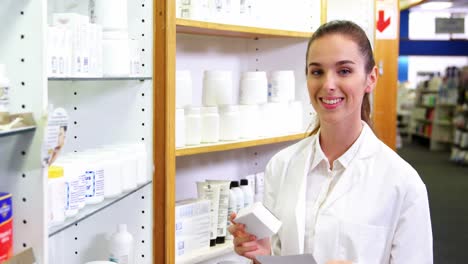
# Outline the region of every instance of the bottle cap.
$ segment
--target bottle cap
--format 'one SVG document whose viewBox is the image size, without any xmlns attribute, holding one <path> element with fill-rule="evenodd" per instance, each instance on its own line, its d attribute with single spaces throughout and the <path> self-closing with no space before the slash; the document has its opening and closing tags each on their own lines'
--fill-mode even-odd
<svg viewBox="0 0 468 264">
<path fill-rule="evenodd" d="M 63 167 L 57 166 L 50 166 L 48 169 L 48 178 L 50 179 L 54 178 L 58 178 L 63 177 L 64 173 Z"/>
<path fill-rule="evenodd" d="M 240 185 L 243 186 L 247 186 L 248 184 L 248 180 L 246 179 L 241 179 L 240 181 Z"/>
<path fill-rule="evenodd" d="M 237 187 L 239 187 L 239 182 L 237 181 L 231 181 L 230 185 L 230 189 Z"/>
</svg>

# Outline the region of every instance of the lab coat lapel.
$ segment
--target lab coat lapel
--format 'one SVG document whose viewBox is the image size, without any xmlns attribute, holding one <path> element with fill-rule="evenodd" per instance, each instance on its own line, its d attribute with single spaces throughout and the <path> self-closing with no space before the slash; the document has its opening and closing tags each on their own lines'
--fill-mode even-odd
<svg viewBox="0 0 468 264">
<path fill-rule="evenodd" d="M 381 142 L 375 135 L 371 129 L 365 123 L 365 136 L 359 148 L 355 158 L 348 166 L 343 174 L 332 191 L 329 197 L 323 206 L 324 209 L 329 207 L 333 205 L 336 201 L 342 198 L 354 188 L 362 179 L 366 173 L 367 164 L 369 163 L 368 159 L 372 157 L 379 150 Z"/>
<path fill-rule="evenodd" d="M 282 188 L 284 194 L 279 197 L 289 197 L 284 205 L 287 207 L 295 206 L 295 217 L 289 218 L 292 220 L 283 227 L 287 233 L 282 244 L 282 253 L 287 255 L 296 254 L 302 254 L 304 250 L 305 216 L 306 178 L 310 165 L 312 144 L 306 144 L 304 148 L 294 157 L 291 160 L 288 169 L 284 188 Z"/>
</svg>

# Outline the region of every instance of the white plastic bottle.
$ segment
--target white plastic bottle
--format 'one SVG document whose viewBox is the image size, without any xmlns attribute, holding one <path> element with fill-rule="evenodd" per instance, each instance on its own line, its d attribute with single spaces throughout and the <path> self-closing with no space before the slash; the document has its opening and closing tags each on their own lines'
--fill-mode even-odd
<svg viewBox="0 0 468 264">
<path fill-rule="evenodd" d="M 245 203 L 244 202 L 244 194 L 240 187 L 239 186 L 239 182 L 237 181 L 232 181 L 233 188 L 232 189 L 236 195 L 237 199 L 236 207 L 236 211 L 237 213 L 240 209 L 244 208 Z"/>
<path fill-rule="evenodd" d="M 57 225 L 61 223 L 65 220 L 65 202 L 66 198 L 65 191 L 65 186 L 64 171 L 62 167 L 56 166 L 52 166 L 48 168 L 48 216 L 49 226 L 53 226 Z"/>
<path fill-rule="evenodd" d="M 244 195 L 244 207 L 247 207 L 253 204 L 254 200 L 254 195 L 252 189 L 248 184 L 248 180 L 246 179 L 241 179 L 240 182 L 241 187 L 240 187 Z"/>
<path fill-rule="evenodd" d="M 112 234 L 111 238 L 109 242 L 109 261 L 111 261 L 120 264 L 134 264 L 134 257 L 133 246 L 134 248 L 133 242 L 134 242 L 132 234 L 127 231 L 127 224 L 119 224 L 116 233 Z"/>
<path fill-rule="evenodd" d="M 9 122 L 9 93 L 10 81 L 7 79 L 5 71 L 5 65 L 1 64 L 0 65 L 0 124 L 5 124 Z"/>
<path fill-rule="evenodd" d="M 233 213 L 237 213 L 238 203 L 237 195 L 234 189 L 233 191 L 233 189 L 236 185 L 238 188 L 238 182 L 234 181 L 233 180 L 230 184 L 229 197 L 228 209 L 227 224 L 227 229 L 231 224 L 230 219 L 230 215 Z M 226 232 L 226 239 L 233 239 L 233 236 L 229 233 L 231 232 Z"/>
</svg>

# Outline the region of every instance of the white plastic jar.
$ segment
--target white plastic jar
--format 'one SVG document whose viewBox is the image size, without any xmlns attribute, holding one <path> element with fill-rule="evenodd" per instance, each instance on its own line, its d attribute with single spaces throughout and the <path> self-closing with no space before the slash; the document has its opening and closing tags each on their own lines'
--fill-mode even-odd
<svg viewBox="0 0 468 264">
<path fill-rule="evenodd" d="M 224 105 L 220 107 L 220 141 L 232 141 L 240 139 L 240 116 L 239 109 L 238 105 Z"/>
<path fill-rule="evenodd" d="M 143 143 L 139 142 L 140 143 L 127 143 L 119 145 L 118 146 L 124 149 L 128 153 L 135 156 L 137 164 L 137 171 L 135 177 L 137 186 L 138 185 L 139 186 L 149 181 L 148 168 L 147 170 L 148 164 L 148 157 L 146 149 L 146 147 Z"/>
<path fill-rule="evenodd" d="M 48 216 L 49 226 L 54 226 L 64 222 L 65 218 L 65 202 L 66 198 L 65 193 L 65 185 L 64 172 L 62 167 L 58 166 L 50 166 L 48 169 L 48 184 L 47 188 L 48 196 Z"/>
<path fill-rule="evenodd" d="M 76 175 L 78 179 L 79 187 L 79 201 L 78 206 L 81 210 L 85 205 L 86 183 L 87 183 L 84 165 L 77 160 L 77 155 L 74 153 L 70 153 L 60 157 L 56 160 L 57 165 L 64 167 L 65 173 L 70 172 Z"/>
<path fill-rule="evenodd" d="M 129 76 L 130 72 L 130 52 L 128 32 L 125 30 L 118 30 L 116 31 L 104 31 L 102 43 L 103 43 L 102 55 L 103 59 L 103 76 Z"/>
<path fill-rule="evenodd" d="M 293 71 L 272 71 L 271 74 L 269 87 L 268 92 L 268 96 L 269 102 L 287 102 L 295 100 L 295 79 Z"/>
<path fill-rule="evenodd" d="M 186 107 L 192 105 L 192 83 L 191 72 L 187 70 L 179 70 L 177 71 L 176 72 L 176 108 L 181 108 Z"/>
<path fill-rule="evenodd" d="M 0 65 L 0 124 L 4 124 L 9 123 L 9 96 L 10 82 L 6 75 L 5 65 L 1 64 Z"/>
<path fill-rule="evenodd" d="M 291 101 L 293 102 L 289 102 L 288 109 L 288 115 L 287 119 L 289 122 L 288 129 L 289 127 L 289 132 L 293 133 L 304 132 L 303 123 L 303 111 L 302 102 L 300 101 Z"/>
<path fill-rule="evenodd" d="M 239 105 L 240 121 L 240 138 L 247 139 L 257 138 L 259 135 L 260 109 L 258 105 Z"/>
<path fill-rule="evenodd" d="M 112 198 L 116 197 L 122 193 L 122 189 L 121 178 L 122 180 L 121 171 L 121 166 L 119 156 L 116 150 L 102 150 L 97 154 L 101 156 L 100 157 L 101 163 L 104 169 L 104 198 Z"/>
<path fill-rule="evenodd" d="M 201 142 L 201 111 L 199 107 L 189 107 L 185 109 L 185 141 L 186 145 L 199 145 Z"/>
<path fill-rule="evenodd" d="M 226 104 L 232 104 L 233 100 L 233 91 L 232 71 L 225 71 L 216 70 L 212 71 L 204 71 L 203 83 L 202 104 L 205 106 L 216 106 Z"/>
<path fill-rule="evenodd" d="M 219 120 L 218 107 L 214 106 L 212 107 L 202 107 L 201 110 L 201 119 L 202 125 L 201 142 L 204 143 L 213 143 L 218 142 L 220 137 L 219 132 L 220 122 Z"/>
<path fill-rule="evenodd" d="M 78 161 L 83 167 L 85 171 L 86 184 L 85 193 L 85 204 L 96 204 L 102 202 L 104 199 L 104 168 L 103 168 L 99 158 L 96 154 L 88 153 L 77 153 L 76 157 Z"/>
<path fill-rule="evenodd" d="M 127 0 L 95 0 L 94 12 L 95 18 L 95 23 L 102 25 L 104 30 L 111 30 L 128 29 L 128 7 Z"/>
<path fill-rule="evenodd" d="M 176 137 L 175 141 L 176 145 L 176 148 L 181 148 L 185 146 L 185 112 L 183 108 L 177 108 L 176 111 L 176 128 L 175 126 L 176 133 Z"/>
<path fill-rule="evenodd" d="M 241 77 L 240 84 L 240 92 L 239 96 L 240 104 L 246 105 L 253 104 L 259 104 L 266 103 L 268 99 L 268 84 L 267 79 L 266 72 L 262 71 L 256 72 L 244 72 Z"/>
<path fill-rule="evenodd" d="M 84 204 L 84 187 L 80 181 L 79 174 L 76 168 L 71 161 L 67 160 L 66 161 L 59 160 L 55 164 L 63 168 L 65 187 L 65 217 L 71 217 L 77 214 L 80 208 L 80 204 Z"/>
</svg>

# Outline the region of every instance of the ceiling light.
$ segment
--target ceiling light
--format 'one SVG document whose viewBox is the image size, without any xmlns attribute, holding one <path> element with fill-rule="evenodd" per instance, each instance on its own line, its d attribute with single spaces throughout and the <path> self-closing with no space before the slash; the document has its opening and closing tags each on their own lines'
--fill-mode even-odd
<svg viewBox="0 0 468 264">
<path fill-rule="evenodd" d="M 422 9 L 427 10 L 439 10 L 446 9 L 452 7 L 453 3 L 451 2 L 427 2 L 423 4 L 422 3 L 419 7 Z"/>
</svg>

